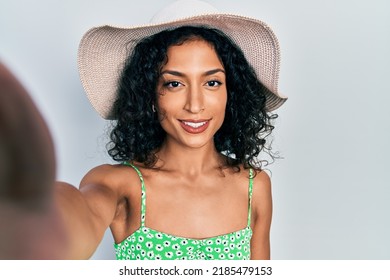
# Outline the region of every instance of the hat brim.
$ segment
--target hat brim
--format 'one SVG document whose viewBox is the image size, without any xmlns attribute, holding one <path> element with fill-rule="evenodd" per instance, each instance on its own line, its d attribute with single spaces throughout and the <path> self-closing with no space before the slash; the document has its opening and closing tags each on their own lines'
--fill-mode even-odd
<svg viewBox="0 0 390 280">
<path fill-rule="evenodd" d="M 117 96 L 118 82 L 126 60 L 134 47 L 141 39 L 152 35 L 164 30 L 186 25 L 212 27 L 220 30 L 228 36 L 240 47 L 248 61 L 254 69 L 260 82 L 267 88 L 266 97 L 266 111 L 272 111 L 278 108 L 288 99 L 278 92 L 278 82 L 280 59 L 278 40 L 271 29 L 262 21 L 246 17 L 227 14 L 210 14 L 191 17 L 170 22 L 132 27 L 122 27 L 106 25 L 90 29 L 83 37 L 79 46 L 78 63 L 80 78 L 87 96 L 95 110 L 105 119 L 115 119 L 112 108 Z"/>
</svg>

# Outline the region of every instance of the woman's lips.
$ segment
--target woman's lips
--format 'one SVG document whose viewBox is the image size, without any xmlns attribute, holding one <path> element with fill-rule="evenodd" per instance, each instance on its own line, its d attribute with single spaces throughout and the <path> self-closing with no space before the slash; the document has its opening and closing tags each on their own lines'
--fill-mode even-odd
<svg viewBox="0 0 390 280">
<path fill-rule="evenodd" d="M 210 120 L 179 120 L 182 127 L 185 131 L 192 134 L 196 134 L 201 133 L 206 130 L 209 124 Z"/>
</svg>

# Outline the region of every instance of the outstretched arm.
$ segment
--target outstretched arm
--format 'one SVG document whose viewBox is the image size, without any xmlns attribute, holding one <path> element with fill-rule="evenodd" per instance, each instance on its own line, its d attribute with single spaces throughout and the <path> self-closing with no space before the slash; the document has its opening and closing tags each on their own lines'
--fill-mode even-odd
<svg viewBox="0 0 390 280">
<path fill-rule="evenodd" d="M 0 259 L 69 259 L 89 258 L 95 250 L 115 214 L 116 204 L 116 197 L 115 193 L 102 184 L 96 183 L 93 176 L 83 188 L 78 189 L 66 183 L 55 182 L 55 160 L 53 143 L 48 129 L 41 115 L 26 91 L 13 75 L 0 62 Z M 100 203 L 104 206 L 96 207 Z"/>
</svg>

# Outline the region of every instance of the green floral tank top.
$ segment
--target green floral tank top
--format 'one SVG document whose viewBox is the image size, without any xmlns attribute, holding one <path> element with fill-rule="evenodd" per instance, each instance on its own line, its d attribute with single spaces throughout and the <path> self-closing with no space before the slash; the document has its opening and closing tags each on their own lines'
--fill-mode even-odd
<svg viewBox="0 0 390 280">
<path fill-rule="evenodd" d="M 249 170 L 250 177 L 249 180 L 249 189 L 247 226 L 243 229 L 230 233 L 203 239 L 195 239 L 176 236 L 154 230 L 145 226 L 146 200 L 146 189 L 142 175 L 138 168 L 129 163 L 124 163 L 134 168 L 138 174 L 141 182 L 142 191 L 141 200 L 141 224 L 138 230 L 137 230 L 119 244 L 114 244 L 117 259 L 120 260 L 246 260 L 250 259 L 250 242 L 252 235 L 252 231 L 250 226 L 251 214 L 251 205 L 253 178 L 253 169 Z"/>
</svg>

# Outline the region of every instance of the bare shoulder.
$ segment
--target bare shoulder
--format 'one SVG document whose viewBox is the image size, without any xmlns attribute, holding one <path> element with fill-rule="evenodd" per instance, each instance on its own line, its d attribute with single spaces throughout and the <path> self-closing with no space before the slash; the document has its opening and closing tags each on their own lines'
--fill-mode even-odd
<svg viewBox="0 0 390 280">
<path fill-rule="evenodd" d="M 94 196 L 100 196 L 103 200 L 107 200 L 111 203 L 116 204 L 117 208 L 121 204 L 127 205 L 128 203 L 137 201 L 141 195 L 141 184 L 139 176 L 133 167 L 123 164 L 116 164 L 112 165 L 108 164 L 104 164 L 91 169 L 80 182 L 80 191 L 85 194 L 90 193 Z"/>
<path fill-rule="evenodd" d="M 266 172 L 266 171 L 259 169 L 252 169 L 253 185 L 253 189 L 261 189 L 256 191 L 259 192 L 267 190 L 265 189 L 270 189 L 271 185 L 271 181 L 270 177 Z M 236 177 L 240 179 L 245 181 L 249 179 L 250 177 L 250 173 L 249 169 L 246 169 L 242 166 L 240 166 L 240 170 L 241 171 L 237 172 L 232 169 L 228 174 L 233 176 L 232 177 L 232 178 Z"/>
<path fill-rule="evenodd" d="M 253 209 L 255 213 L 256 217 L 264 215 L 269 215 L 272 210 L 272 197 L 271 180 L 269 176 L 266 171 L 262 170 L 256 170 L 255 176 L 253 180 L 253 191 L 252 195 Z"/>
<path fill-rule="evenodd" d="M 102 212 L 118 213 L 118 209 L 122 209 L 124 205 L 128 205 L 130 201 L 135 199 L 140 196 L 139 178 L 134 169 L 128 166 L 121 164 L 112 165 L 108 164 L 104 164 L 91 169 L 83 178 L 80 183 L 79 189 L 85 199 L 89 205 L 98 215 L 102 215 Z"/>
<path fill-rule="evenodd" d="M 92 182 L 104 183 L 105 182 L 110 181 L 114 178 L 115 178 L 120 169 L 120 165 L 103 164 L 95 167 L 88 171 L 81 181 L 80 186 L 81 187 Z"/>
<path fill-rule="evenodd" d="M 107 164 L 103 164 L 92 169 L 84 176 L 80 183 L 80 189 L 88 188 L 88 186 L 93 186 L 97 187 L 106 188 L 116 192 L 120 191 L 123 186 L 128 185 L 130 182 L 139 181 L 138 176 L 134 169 L 122 164 L 117 164 L 113 165 Z"/>
<path fill-rule="evenodd" d="M 258 191 L 266 191 L 266 189 L 270 189 L 271 187 L 271 181 L 270 177 L 266 171 L 262 170 L 255 170 L 254 175 L 253 183 L 253 187 L 257 189 L 261 189 Z"/>
</svg>

